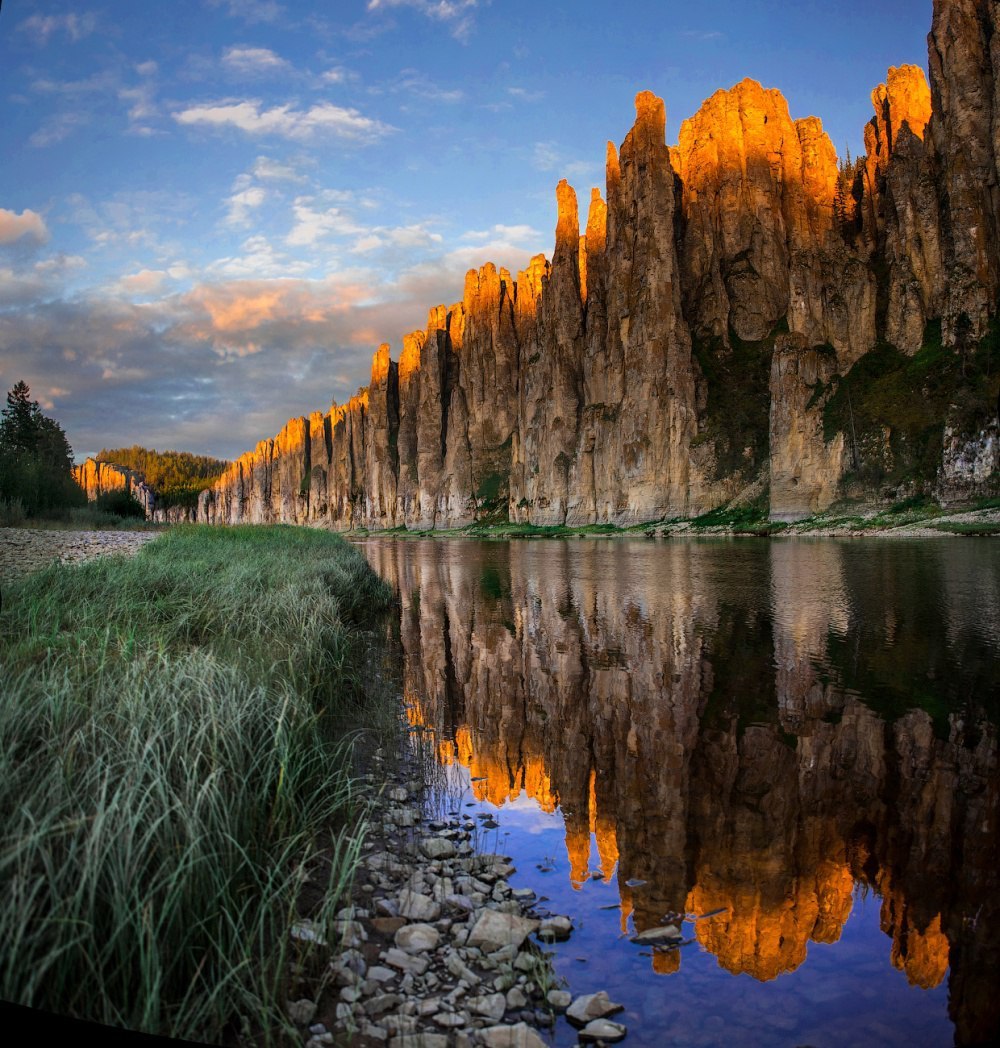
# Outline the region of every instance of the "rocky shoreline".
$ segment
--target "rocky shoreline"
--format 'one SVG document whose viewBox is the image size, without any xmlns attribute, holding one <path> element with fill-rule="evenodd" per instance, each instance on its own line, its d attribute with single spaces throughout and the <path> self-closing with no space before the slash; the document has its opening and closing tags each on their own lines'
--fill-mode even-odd
<svg viewBox="0 0 1000 1048">
<path fill-rule="evenodd" d="M 390 774 L 377 756 L 374 773 L 368 775 L 374 831 L 366 845 L 351 904 L 341 909 L 331 930 L 303 919 L 291 928 L 292 939 L 333 948 L 325 976 L 314 995 L 288 1003 L 288 1016 L 301 1030 L 306 1048 L 340 1044 L 412 1048 L 544 1048 L 556 1023 L 571 1023 L 581 1043 L 615 1043 L 626 1037 L 626 1027 L 608 1018 L 623 1009 L 601 991 L 573 997 L 556 978 L 544 944 L 567 939 L 574 929 L 570 917 L 549 913 L 531 889 L 512 889 L 508 880 L 515 871 L 507 856 L 480 850 L 481 826 L 456 806 L 441 814 L 429 811 L 426 781 L 412 765 Z"/>
</svg>

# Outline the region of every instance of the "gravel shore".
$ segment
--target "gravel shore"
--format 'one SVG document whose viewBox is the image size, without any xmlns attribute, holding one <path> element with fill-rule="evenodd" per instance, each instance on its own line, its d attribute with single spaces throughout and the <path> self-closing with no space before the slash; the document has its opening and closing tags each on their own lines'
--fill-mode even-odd
<svg viewBox="0 0 1000 1048">
<path fill-rule="evenodd" d="M 40 569 L 52 562 L 77 563 L 108 554 L 134 554 L 146 543 L 156 538 L 159 533 L 146 531 L 45 530 L 26 528 L 0 528 L 0 581 L 7 581 Z"/>
<path fill-rule="evenodd" d="M 544 944 L 569 938 L 574 927 L 570 917 L 549 913 L 529 889 L 513 889 L 507 880 L 514 871 L 507 856 L 479 850 L 482 837 L 475 819 L 455 808 L 430 814 L 420 770 L 412 767 L 392 775 L 376 757 L 376 774 L 368 776 L 368 789 L 378 793 L 372 811 L 374 826 L 356 882 L 353 903 L 340 911 L 333 928 L 322 928 L 305 919 L 291 929 L 292 938 L 330 947 L 325 991 L 288 1002 L 289 1017 L 300 1027 L 306 1048 L 346 1043 L 363 1048 L 547 1048 L 552 1026 L 568 1021 L 580 1042 L 614 1043 L 626 1037 L 626 1028 L 608 1017 L 622 1009 L 601 991 L 573 997 L 555 976 Z"/>
</svg>

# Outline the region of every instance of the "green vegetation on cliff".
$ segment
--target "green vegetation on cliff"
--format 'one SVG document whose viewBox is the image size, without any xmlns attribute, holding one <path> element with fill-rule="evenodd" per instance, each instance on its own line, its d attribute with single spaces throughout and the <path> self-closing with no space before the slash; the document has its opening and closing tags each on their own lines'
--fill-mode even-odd
<svg viewBox="0 0 1000 1048">
<path fill-rule="evenodd" d="M 715 475 L 717 480 L 737 472 L 749 480 L 766 462 L 769 452 L 770 373 L 775 338 L 789 329 L 783 318 L 767 337 L 758 341 L 743 341 L 730 329 L 728 348 L 721 338 L 692 338 L 692 352 L 704 381 L 705 408 L 699 421 L 699 433 L 692 443 L 694 447 L 712 440 L 715 448 Z"/>
<path fill-rule="evenodd" d="M 843 483 L 858 482 L 868 487 L 933 481 L 940 466 L 944 428 L 948 424 L 960 432 L 972 434 L 996 416 L 1000 379 L 1000 330 L 995 323 L 985 339 L 964 353 L 942 346 L 940 321 L 928 325 L 922 348 L 911 358 L 884 342 L 858 360 L 846 375 L 834 378 L 824 410 L 824 437 L 830 441 L 839 430 L 845 436 L 849 472 Z"/>
<path fill-rule="evenodd" d="M 201 491 L 210 486 L 224 472 L 229 462 L 187 452 L 169 451 L 160 452 L 134 445 L 127 448 L 104 449 L 96 455 L 96 460 L 124 466 L 143 474 L 147 483 L 156 493 L 158 506 L 165 508 L 176 505 L 189 506 L 195 504 Z"/>
<path fill-rule="evenodd" d="M 71 1016 L 197 1042 L 270 1043 L 294 1035 L 285 1014 L 292 963 L 310 964 L 311 945 L 289 936 L 295 921 L 308 916 L 331 938 L 330 919 L 351 877 L 363 839 L 365 810 L 352 780 L 350 746 L 343 734 L 382 708 L 372 684 L 373 628 L 392 596 L 355 549 L 329 533 L 282 527 L 207 528 L 177 527 L 130 559 L 104 558 L 75 568 L 56 565 L 5 588 L 0 621 L 0 904 L 0 999 Z"/>
</svg>

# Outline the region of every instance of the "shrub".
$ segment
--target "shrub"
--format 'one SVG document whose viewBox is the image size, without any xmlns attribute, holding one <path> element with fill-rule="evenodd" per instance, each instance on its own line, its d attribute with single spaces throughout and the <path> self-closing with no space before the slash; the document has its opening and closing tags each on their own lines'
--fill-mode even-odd
<svg viewBox="0 0 1000 1048">
<path fill-rule="evenodd" d="M 145 519 L 145 511 L 143 506 L 128 489 L 119 489 L 101 494 L 94 502 L 94 508 L 101 512 L 112 514 L 120 518 L 132 518 Z"/>
</svg>

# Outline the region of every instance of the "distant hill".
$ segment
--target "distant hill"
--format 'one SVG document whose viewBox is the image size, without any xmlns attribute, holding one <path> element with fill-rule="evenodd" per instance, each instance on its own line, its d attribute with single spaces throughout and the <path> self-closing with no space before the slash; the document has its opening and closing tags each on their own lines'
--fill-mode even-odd
<svg viewBox="0 0 1000 1048">
<path fill-rule="evenodd" d="M 157 506 L 195 505 L 199 493 L 213 483 L 229 465 L 227 461 L 190 453 L 170 450 L 161 452 L 135 445 L 127 448 L 102 449 L 96 457 L 96 461 L 116 464 L 143 474 L 147 485 L 155 491 Z"/>
</svg>

